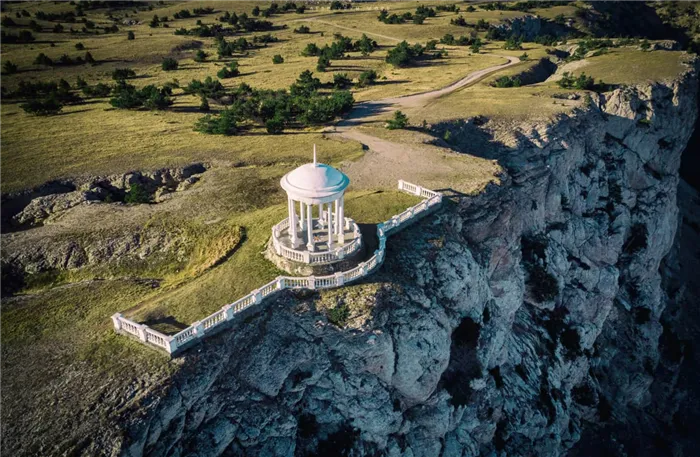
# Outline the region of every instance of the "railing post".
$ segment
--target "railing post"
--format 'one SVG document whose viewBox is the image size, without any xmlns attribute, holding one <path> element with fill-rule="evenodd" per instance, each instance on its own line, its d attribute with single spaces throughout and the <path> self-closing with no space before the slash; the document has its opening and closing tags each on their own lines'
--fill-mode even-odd
<svg viewBox="0 0 700 457">
<path fill-rule="evenodd" d="M 344 284 L 344 279 L 343 272 L 336 272 L 334 276 L 335 276 L 336 285 L 339 286 L 343 286 Z"/>
<path fill-rule="evenodd" d="M 280 290 L 285 289 L 286 287 L 286 285 L 284 277 L 280 276 L 279 276 L 276 278 L 277 282 L 277 289 Z"/>
<path fill-rule="evenodd" d="M 122 314 L 120 313 L 115 313 L 115 314 L 111 316 L 115 330 L 118 331 L 122 329 L 121 320 Z"/>
<path fill-rule="evenodd" d="M 304 251 L 303 253 L 304 263 L 309 264 L 310 262 L 310 252 L 308 251 Z"/>
<path fill-rule="evenodd" d="M 140 341 L 147 342 L 146 329 L 147 326 L 142 324 L 138 324 L 138 328 L 139 338 L 142 340 Z"/>
<path fill-rule="evenodd" d="M 398 188 L 399 190 L 403 190 L 404 188 L 404 181 L 400 179 L 398 182 Z"/>
<path fill-rule="evenodd" d="M 368 270 L 367 265 L 366 263 L 362 263 L 361 266 L 362 276 L 364 276 L 366 275 Z"/>
<path fill-rule="evenodd" d="M 224 310 L 225 318 L 228 321 L 233 319 L 235 313 L 232 305 L 227 305 L 222 309 Z"/>
<path fill-rule="evenodd" d="M 420 196 L 422 191 L 422 187 L 417 185 L 416 186 L 415 195 L 418 196 Z"/>
<path fill-rule="evenodd" d="M 309 289 L 314 290 L 316 289 L 315 280 L 316 279 L 315 276 L 311 276 L 309 277 L 308 278 L 308 287 Z"/>
<path fill-rule="evenodd" d="M 261 302 L 263 297 L 259 289 L 257 289 L 253 291 L 253 302 L 257 304 Z"/>
<path fill-rule="evenodd" d="M 194 323 L 193 322 L 192 326 L 194 330 L 194 333 L 197 337 L 198 338 L 204 335 L 204 328 L 201 322 L 202 321 L 198 321 Z"/>
<path fill-rule="evenodd" d="M 178 346 L 177 342 L 174 337 L 170 337 L 170 338 L 166 340 L 166 349 L 170 355 L 171 354 L 172 354 L 177 350 Z"/>
</svg>

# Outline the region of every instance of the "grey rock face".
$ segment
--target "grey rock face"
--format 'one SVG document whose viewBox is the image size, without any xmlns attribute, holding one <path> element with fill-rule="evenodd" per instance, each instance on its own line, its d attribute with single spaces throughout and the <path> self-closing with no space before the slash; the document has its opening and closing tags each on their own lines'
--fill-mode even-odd
<svg viewBox="0 0 700 457">
<path fill-rule="evenodd" d="M 622 420 L 649 404 L 654 369 L 659 363 L 660 318 L 667 303 L 658 269 L 672 246 L 678 221 L 676 194 L 680 154 L 690 136 L 696 116 L 697 78 L 693 70 L 672 83 L 623 88 L 602 95 L 587 108 L 551 123 L 515 126 L 512 142 L 492 143 L 491 150 L 508 172 L 500 186 L 495 185 L 393 238 L 382 271 L 371 280 L 382 283 L 366 311 L 352 316 L 352 328 L 337 329 L 315 310 L 319 297 L 282 296 L 234 329 L 212 337 L 183 357 L 184 368 L 164 391 L 153 392 L 141 410 L 123 418 L 129 433 L 120 452 L 124 456 L 159 455 L 281 455 L 496 456 L 559 456 L 574 445 L 591 422 Z M 349 288 L 337 298 L 351 300 Z"/>
</svg>

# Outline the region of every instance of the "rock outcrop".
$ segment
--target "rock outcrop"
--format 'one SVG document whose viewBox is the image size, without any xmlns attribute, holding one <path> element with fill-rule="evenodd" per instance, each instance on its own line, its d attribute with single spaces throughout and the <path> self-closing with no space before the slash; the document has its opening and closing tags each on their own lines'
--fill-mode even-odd
<svg viewBox="0 0 700 457">
<path fill-rule="evenodd" d="M 455 197 L 456 205 L 391 240 L 384 269 L 372 280 L 382 282 L 366 315 L 349 316 L 355 324 L 339 330 L 316 312 L 317 297 L 282 296 L 235 329 L 206 340 L 201 348 L 183 356 L 182 369 L 164 386 L 150 392 L 137 411 L 125 412 L 122 424 L 128 431 L 121 448 L 111 450 L 125 456 L 313 455 L 462 456 L 490 455 L 557 456 L 572 448 L 595 423 L 623 422 L 652 405 L 653 376 L 660 365 L 671 371 L 681 362 L 667 359 L 660 348 L 668 333 L 661 319 L 668 301 L 660 268 L 672 247 L 678 223 L 676 199 L 680 155 L 690 136 L 697 113 L 697 75 L 692 69 L 673 82 L 622 88 L 593 98 L 588 106 L 554 122 L 516 125 L 510 136 L 482 125 L 480 138 L 488 155 L 499 160 L 507 171 L 500 184 L 475 197 Z"/>
</svg>

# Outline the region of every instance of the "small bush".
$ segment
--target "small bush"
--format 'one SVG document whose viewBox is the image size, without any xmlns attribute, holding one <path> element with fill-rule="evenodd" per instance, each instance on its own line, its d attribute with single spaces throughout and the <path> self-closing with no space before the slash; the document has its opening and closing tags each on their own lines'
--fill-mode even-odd
<svg viewBox="0 0 700 457">
<path fill-rule="evenodd" d="M 310 33 L 310 29 L 309 27 L 305 25 L 301 25 L 301 26 L 295 29 L 294 28 L 294 33 L 301 34 L 308 34 Z"/>
<path fill-rule="evenodd" d="M 279 54 L 277 54 L 273 56 L 272 60 L 273 64 L 281 64 L 284 62 L 284 58 Z"/>
<path fill-rule="evenodd" d="M 18 70 L 18 66 L 12 62 L 10 61 L 6 61 L 3 65 L 3 67 L 5 74 L 13 74 L 17 72 Z"/>
<path fill-rule="evenodd" d="M 80 42 L 79 42 L 75 44 L 75 49 L 78 50 L 84 50 L 85 48 L 85 46 Z"/>
<path fill-rule="evenodd" d="M 324 72 L 327 68 L 327 67 L 331 65 L 330 59 L 326 56 L 322 55 L 318 58 L 316 70 L 320 72 Z"/>
<path fill-rule="evenodd" d="M 527 61 L 529 59 L 529 55 L 527 53 L 523 53 L 519 58 L 520 61 Z"/>
<path fill-rule="evenodd" d="M 368 70 L 363 72 L 359 75 L 358 82 L 358 87 L 365 87 L 370 85 L 374 83 L 378 77 L 378 75 L 375 70 Z"/>
<path fill-rule="evenodd" d="M 129 68 L 123 68 L 119 69 L 115 69 L 112 73 L 112 79 L 118 81 L 133 78 L 137 75 L 136 74 L 134 70 Z"/>
<path fill-rule="evenodd" d="M 208 55 L 206 52 L 200 49 L 196 53 L 194 59 L 197 62 L 205 62 Z"/>
<path fill-rule="evenodd" d="M 350 310 L 346 303 L 341 303 L 332 308 L 328 309 L 326 314 L 329 322 L 330 322 L 338 327 L 342 328 L 347 325 L 350 314 Z"/>
<path fill-rule="evenodd" d="M 337 89 L 342 89 L 347 87 L 351 85 L 352 82 L 350 78 L 348 78 L 347 74 L 343 73 L 335 73 L 333 79 L 333 87 Z"/>
<path fill-rule="evenodd" d="M 128 204 L 143 204 L 150 203 L 152 197 L 146 190 L 143 186 L 137 183 L 135 183 L 130 185 L 129 191 L 125 194 L 124 202 Z"/>
<path fill-rule="evenodd" d="M 31 100 L 24 104 L 19 105 L 25 112 L 39 116 L 43 116 L 56 115 L 61 111 L 63 107 L 62 103 L 57 100 L 55 96 L 52 94 L 45 98 L 40 100 Z"/>
<path fill-rule="evenodd" d="M 94 86 L 90 86 L 86 85 L 81 88 L 85 96 L 92 98 L 101 98 L 109 96 L 111 92 L 111 88 L 108 84 L 99 83 Z"/>
<path fill-rule="evenodd" d="M 177 60 L 176 60 L 172 58 L 168 57 L 163 60 L 162 65 L 162 69 L 165 71 L 172 71 L 177 70 L 179 65 Z"/>
<path fill-rule="evenodd" d="M 220 79 L 225 79 L 234 77 L 239 76 L 240 72 L 238 68 L 238 63 L 235 61 L 231 61 L 228 65 L 217 72 L 217 77 Z"/>
<path fill-rule="evenodd" d="M 199 110 L 203 112 L 208 112 L 210 111 L 210 107 L 207 99 L 206 96 L 202 95 L 201 98 L 201 103 L 199 107 Z"/>
<path fill-rule="evenodd" d="M 391 130 L 396 129 L 401 129 L 405 128 L 408 124 L 408 119 L 406 115 L 400 111 L 395 111 L 394 118 L 389 120 L 386 125 L 386 128 Z"/>
<path fill-rule="evenodd" d="M 237 120 L 234 110 L 228 109 L 221 112 L 218 116 L 206 115 L 198 120 L 195 125 L 195 131 L 207 134 L 234 135 L 237 131 Z"/>
<path fill-rule="evenodd" d="M 135 39 L 135 35 L 133 31 L 129 31 L 127 35 L 127 39 L 129 40 L 133 40 Z"/>
<path fill-rule="evenodd" d="M 521 82 L 518 76 L 512 76 L 514 77 L 507 76 L 503 76 L 496 79 L 492 85 L 493 87 L 502 88 L 506 88 L 519 87 L 521 86 Z"/>
<path fill-rule="evenodd" d="M 275 116 L 272 118 L 267 120 L 265 124 L 266 129 L 268 133 L 273 134 L 279 134 L 283 132 L 284 126 L 284 120 L 279 116 Z"/>
</svg>

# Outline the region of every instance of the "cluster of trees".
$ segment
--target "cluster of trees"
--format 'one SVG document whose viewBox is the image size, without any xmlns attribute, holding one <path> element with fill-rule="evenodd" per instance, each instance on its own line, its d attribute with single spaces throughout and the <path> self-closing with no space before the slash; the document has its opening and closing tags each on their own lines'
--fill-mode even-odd
<svg viewBox="0 0 700 457">
<path fill-rule="evenodd" d="M 219 58 L 230 57 L 232 56 L 234 52 L 244 52 L 250 49 L 254 46 L 244 38 L 242 36 L 234 41 L 227 41 L 222 37 L 217 40 L 217 53 Z"/>
<path fill-rule="evenodd" d="M 185 19 L 205 15 L 214 13 L 214 8 L 210 7 L 205 7 L 203 8 L 194 8 L 192 14 L 188 9 L 184 9 L 178 12 L 173 15 L 174 19 Z"/>
<path fill-rule="evenodd" d="M 463 35 L 456 39 L 452 34 L 446 34 L 440 39 L 440 43 L 449 45 L 462 46 L 470 46 L 473 53 L 478 53 L 480 49 L 483 44 L 482 40 L 478 37 L 468 37 Z"/>
<path fill-rule="evenodd" d="M 226 23 L 232 26 L 235 31 L 255 32 L 256 31 L 267 31 L 275 29 L 271 21 L 261 20 L 249 17 L 245 12 L 238 16 L 235 12 L 231 13 L 226 12 L 224 15 L 218 18 L 220 22 Z"/>
<path fill-rule="evenodd" d="M 121 109 L 133 109 L 144 108 L 154 110 L 163 110 L 168 108 L 173 102 L 171 98 L 172 92 L 171 86 L 166 86 L 159 88 L 154 85 L 149 85 L 139 90 L 134 86 L 127 83 L 123 80 L 116 83 L 118 84 L 112 90 L 114 96 L 110 99 L 110 103 L 113 107 Z"/>
<path fill-rule="evenodd" d="M 352 8 L 352 4 L 349 2 L 344 2 L 337 0 L 333 0 L 335 1 L 332 1 L 330 6 L 330 10 L 343 10 L 348 9 L 348 10 Z"/>
<path fill-rule="evenodd" d="M 73 58 L 65 54 L 64 54 L 55 61 L 43 53 L 41 53 L 34 59 L 34 64 L 38 65 L 53 66 L 64 66 L 90 64 L 95 66 L 96 62 L 90 52 L 87 51 L 84 58 L 80 56 Z"/>
<path fill-rule="evenodd" d="M 302 56 L 318 56 L 325 55 L 331 58 L 336 59 L 345 57 L 345 52 L 360 52 L 364 57 L 375 51 L 378 47 L 377 42 L 371 39 L 364 33 L 360 39 L 353 42 L 350 38 L 337 33 L 334 36 L 335 40 L 330 46 L 326 44 L 323 48 L 319 48 L 315 43 L 309 43 L 302 52 Z"/>
<path fill-rule="evenodd" d="M 117 68 L 112 73 L 112 80 L 119 81 L 136 77 L 136 74 L 134 70 L 129 68 Z"/>
<path fill-rule="evenodd" d="M 75 103 L 81 100 L 79 96 L 72 92 L 70 84 L 66 80 L 62 79 L 57 82 L 53 81 L 45 82 L 34 82 L 20 81 L 16 90 L 11 92 L 3 91 L 3 97 L 25 100 L 20 106 L 27 113 L 38 115 L 51 115 L 59 113 L 66 103 Z"/>
<path fill-rule="evenodd" d="M 238 68 L 238 64 L 236 61 L 232 61 L 227 65 L 217 72 L 217 77 L 220 79 L 226 79 L 238 76 L 240 74 L 240 70 Z"/>
<path fill-rule="evenodd" d="M 589 90 L 593 90 L 595 87 L 595 85 L 593 77 L 588 76 L 587 77 L 585 73 L 581 73 L 577 78 L 572 74 L 568 72 L 564 72 L 561 79 L 556 83 L 562 88 L 570 89 Z"/>
<path fill-rule="evenodd" d="M 288 90 L 263 90 L 255 89 L 244 83 L 227 95 L 231 97 L 231 105 L 216 116 L 206 115 L 196 123 L 195 130 L 205 133 L 231 135 L 237 133 L 241 123 L 246 122 L 265 126 L 268 132 L 273 134 L 280 133 L 287 127 L 291 125 L 305 126 L 323 124 L 350 110 L 354 102 L 352 94 L 346 90 L 336 90 L 327 95 L 319 93 L 322 83 L 309 71 L 304 71 Z M 213 88 L 199 82 L 192 88 L 198 87 L 201 95 L 208 96 L 206 91 Z M 213 91 L 218 96 L 225 90 L 217 88 Z"/>
<path fill-rule="evenodd" d="M 237 30 L 233 28 L 228 28 L 218 24 L 207 25 L 201 24 L 191 29 L 187 29 L 183 27 L 176 29 L 174 33 L 175 35 L 205 37 L 217 37 L 230 36 L 235 34 Z"/>
<path fill-rule="evenodd" d="M 346 52 L 357 51 L 361 52 L 364 56 L 368 55 L 374 51 L 378 46 L 376 41 L 370 39 L 364 33 L 359 40 L 353 42 L 351 38 L 343 36 L 342 34 L 336 33 L 334 36 L 334 40 L 330 45 L 326 44 L 323 48 L 319 48 L 315 43 L 309 43 L 302 52 L 301 55 L 306 57 L 311 56 L 318 56 L 317 71 L 325 71 L 331 64 L 331 59 L 340 59 L 344 58 Z"/>
<path fill-rule="evenodd" d="M 386 58 L 385 57 L 386 62 L 398 67 L 407 67 L 413 65 L 420 60 L 433 59 L 442 57 L 444 51 L 428 52 L 428 49 L 420 44 L 409 45 L 406 41 L 403 41 L 394 48 L 388 51 Z"/>
<path fill-rule="evenodd" d="M 579 41 L 576 50 L 566 59 L 570 61 L 583 59 L 590 51 L 601 51 L 606 50 L 609 48 L 615 48 L 632 42 L 635 40 L 622 40 L 614 41 L 608 38 L 602 39 L 588 38 Z"/>
<path fill-rule="evenodd" d="M 456 4 L 453 4 L 449 5 L 437 5 L 436 8 L 437 11 L 450 12 L 459 13 L 460 9 Z"/>
<path fill-rule="evenodd" d="M 18 32 L 18 34 L 9 33 L 4 30 L 0 31 L 0 42 L 8 44 L 15 44 L 30 43 L 36 40 L 31 32 L 27 30 L 23 30 Z"/>
<path fill-rule="evenodd" d="M 506 39 L 503 48 L 507 50 L 521 50 L 523 49 L 522 45 L 522 41 L 523 41 L 522 37 L 515 37 L 511 36 Z"/>
<path fill-rule="evenodd" d="M 527 1 L 519 1 L 514 3 L 504 2 L 492 2 L 479 5 L 482 9 L 489 11 L 499 10 L 502 11 L 517 11 L 526 12 L 534 8 L 548 8 L 556 6 L 564 6 L 571 3 L 566 1 L 537 1 L 529 0 Z"/>
<path fill-rule="evenodd" d="M 413 14 L 410 12 L 406 12 L 401 15 L 398 15 L 394 13 L 390 14 L 388 12 L 386 9 L 382 9 L 379 14 L 377 18 L 380 22 L 387 24 L 403 24 L 409 21 L 413 20 Z"/>
<path fill-rule="evenodd" d="M 297 6 L 294 2 L 286 2 L 281 5 L 275 3 L 271 3 L 269 7 L 265 9 L 261 9 L 259 6 L 255 6 L 252 11 L 251 14 L 256 17 L 260 15 L 264 17 L 268 18 L 275 14 L 281 14 L 295 12 L 301 14 L 306 10 L 304 5 Z"/>
<path fill-rule="evenodd" d="M 521 87 L 521 81 L 518 76 L 503 76 L 496 79 L 492 85 L 494 87 L 502 88 Z"/>
</svg>

